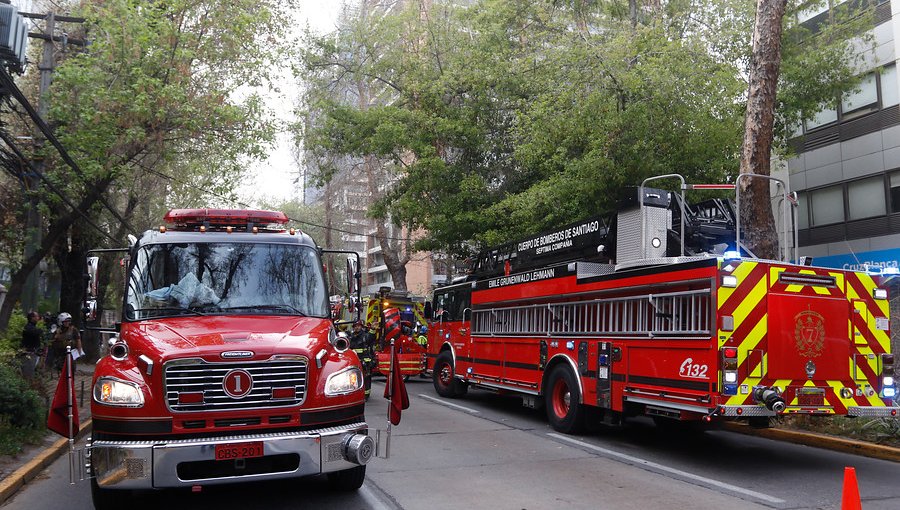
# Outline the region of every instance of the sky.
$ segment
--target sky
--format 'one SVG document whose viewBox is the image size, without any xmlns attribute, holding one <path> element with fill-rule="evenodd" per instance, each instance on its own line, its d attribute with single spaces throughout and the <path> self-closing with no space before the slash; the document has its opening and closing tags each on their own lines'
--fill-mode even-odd
<svg viewBox="0 0 900 510">
<path fill-rule="evenodd" d="M 280 133 L 277 145 L 270 153 L 268 159 L 253 164 L 252 177 L 238 192 L 243 202 L 256 205 L 262 200 L 273 203 L 299 197 L 301 190 L 290 181 L 296 177 L 298 169 L 290 152 L 291 141 L 289 133 Z M 295 33 L 299 35 L 307 24 L 315 32 L 326 33 L 334 29 L 343 0 L 298 0 L 299 9 L 295 14 Z M 282 92 L 281 96 L 267 95 L 267 102 L 276 112 L 280 120 L 293 121 L 293 110 L 292 97 L 298 97 L 300 90 L 286 68 L 281 83 Z"/>
</svg>

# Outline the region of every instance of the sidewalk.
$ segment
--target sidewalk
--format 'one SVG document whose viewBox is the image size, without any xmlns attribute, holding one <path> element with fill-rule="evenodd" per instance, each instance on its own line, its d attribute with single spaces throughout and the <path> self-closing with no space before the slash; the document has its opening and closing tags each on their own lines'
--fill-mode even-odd
<svg viewBox="0 0 900 510">
<path fill-rule="evenodd" d="M 33 479 L 44 469 L 60 456 L 66 453 L 69 447 L 68 439 L 48 431 L 44 439 L 40 444 L 32 445 L 25 445 L 23 452 L 15 456 L 0 457 L 0 506 L 26 483 Z M 82 437 L 90 430 L 91 422 L 90 410 L 91 386 L 94 368 L 94 364 L 82 363 L 76 363 L 75 386 L 75 393 L 81 427 L 77 437 Z M 48 407 L 56 387 L 57 381 L 48 380 L 46 393 L 48 400 Z"/>
</svg>

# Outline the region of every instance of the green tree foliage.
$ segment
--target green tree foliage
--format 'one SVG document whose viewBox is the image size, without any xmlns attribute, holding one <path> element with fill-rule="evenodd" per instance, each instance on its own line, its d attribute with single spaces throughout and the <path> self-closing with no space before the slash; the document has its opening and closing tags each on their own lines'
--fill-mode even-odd
<svg viewBox="0 0 900 510">
<path fill-rule="evenodd" d="M 36 444 L 46 433 L 45 425 L 46 413 L 44 398 L 19 375 L 17 368 L 4 361 L 0 361 L 0 455 L 12 455 L 20 452 L 24 443 Z"/>
<path fill-rule="evenodd" d="M 170 207 L 218 205 L 226 201 L 245 171 L 248 158 L 263 156 L 275 137 L 274 116 L 266 110 L 256 90 L 271 83 L 277 65 L 284 59 L 289 15 L 294 3 L 269 0 L 173 0 L 147 3 L 134 0 L 84 1 L 71 13 L 88 19 L 79 35 L 92 43 L 83 51 L 70 52 L 57 64 L 49 96 L 49 123 L 80 169 L 76 171 L 61 162 L 56 152 L 46 146 L 47 178 L 98 226 L 123 246 L 127 230 L 122 218 L 136 231 L 159 224 L 163 212 Z M 2 330 L 21 289 L 21 273 L 27 274 L 42 259 L 53 252 L 63 275 L 63 309 L 77 311 L 83 251 L 110 241 L 45 186 L 40 193 L 46 227 L 43 243 L 35 256 L 23 260 L 12 278 L 9 301 L 0 312 Z"/>
<path fill-rule="evenodd" d="M 611 209 L 626 186 L 635 186 L 648 176 L 679 172 L 693 182 L 720 182 L 737 174 L 747 87 L 746 76 L 755 11 L 753 4 L 735 0 L 677 0 L 666 2 L 630 2 L 619 0 L 538 1 L 484 0 L 461 6 L 455 2 L 434 0 L 392 10 L 369 24 L 346 25 L 336 33 L 308 40 L 304 62 L 315 102 L 308 105 L 317 119 L 303 134 L 307 148 L 356 157 L 368 155 L 393 161 L 399 184 L 374 207 L 375 214 L 388 214 L 428 231 L 417 247 L 464 255 L 476 245 L 491 245 Z M 814 2 L 792 3 L 785 21 L 783 82 L 778 100 L 779 150 L 787 150 L 787 127 L 813 115 L 820 106 L 853 85 L 854 53 L 846 35 L 858 33 L 870 20 L 858 12 L 837 16 L 813 32 L 796 24 L 796 11 Z M 382 95 L 365 108 L 329 92 L 335 78 L 344 75 L 382 84 Z"/>
<path fill-rule="evenodd" d="M 81 14 L 89 20 L 87 35 L 92 41 L 90 49 L 62 62 L 54 77 L 51 115 L 69 152 L 75 156 L 86 174 L 125 176 L 149 174 L 175 184 L 169 188 L 179 190 L 179 181 L 165 176 L 199 177 L 197 184 L 213 184 L 211 173 L 225 178 L 222 188 L 206 187 L 212 191 L 226 191 L 243 171 L 246 156 L 263 156 L 273 139 L 272 119 L 252 87 L 266 85 L 275 65 L 283 56 L 277 43 L 285 32 L 284 10 L 291 7 L 291 3 L 240 0 L 226 4 L 214 1 L 171 1 L 144 6 L 143 2 L 115 0 L 84 4 Z"/>
</svg>

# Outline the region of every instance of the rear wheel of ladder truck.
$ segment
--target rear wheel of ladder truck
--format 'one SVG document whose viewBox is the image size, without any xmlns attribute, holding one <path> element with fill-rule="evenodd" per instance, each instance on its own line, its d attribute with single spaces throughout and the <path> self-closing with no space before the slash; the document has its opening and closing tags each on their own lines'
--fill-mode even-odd
<svg viewBox="0 0 900 510">
<path fill-rule="evenodd" d="M 586 409 L 580 404 L 581 396 L 576 377 L 569 368 L 561 364 L 555 366 L 548 375 L 544 396 L 545 400 L 545 407 L 549 423 L 557 431 L 568 434 L 578 433 L 584 428 Z"/>
<path fill-rule="evenodd" d="M 468 387 L 465 383 L 456 379 L 454 365 L 452 355 L 448 349 L 439 354 L 435 362 L 432 375 L 435 391 L 441 396 L 447 398 L 453 398 L 466 395 Z"/>
</svg>

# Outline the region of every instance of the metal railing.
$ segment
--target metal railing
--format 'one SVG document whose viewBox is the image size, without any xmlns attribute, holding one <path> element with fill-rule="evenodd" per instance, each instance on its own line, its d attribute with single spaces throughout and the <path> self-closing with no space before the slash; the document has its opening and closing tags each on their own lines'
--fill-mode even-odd
<svg viewBox="0 0 900 510">
<path fill-rule="evenodd" d="M 497 308 L 481 309 L 473 311 L 472 334 L 478 336 L 639 336 L 648 337 L 663 336 L 704 337 L 711 334 L 714 314 L 712 295 L 709 289 L 700 290 L 558 303 Z"/>
</svg>

